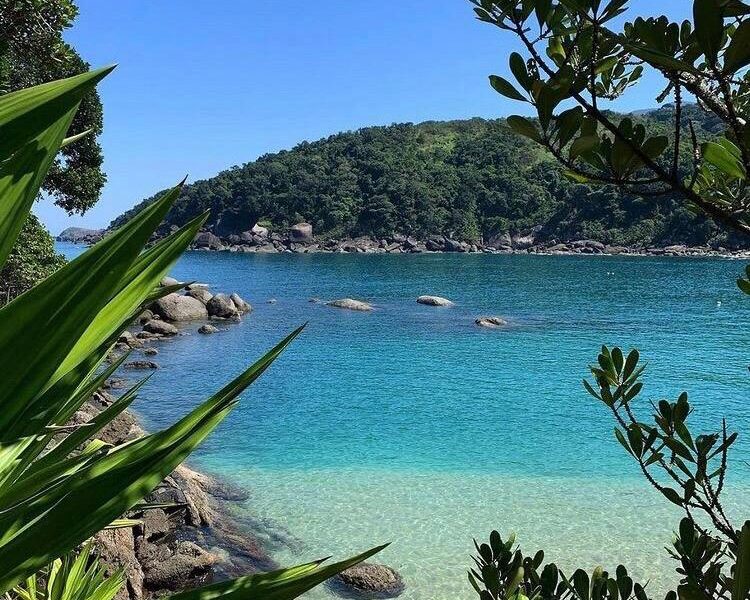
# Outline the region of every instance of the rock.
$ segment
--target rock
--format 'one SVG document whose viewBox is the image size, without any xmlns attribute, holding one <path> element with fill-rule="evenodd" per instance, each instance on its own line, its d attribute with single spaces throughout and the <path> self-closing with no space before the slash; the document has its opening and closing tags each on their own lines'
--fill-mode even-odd
<svg viewBox="0 0 750 600">
<path fill-rule="evenodd" d="M 311 224 L 302 222 L 295 225 L 290 228 L 289 237 L 291 241 L 299 243 L 309 242 L 313 240 L 313 230 Z"/>
<path fill-rule="evenodd" d="M 205 583 L 210 580 L 211 567 L 216 561 L 216 557 L 189 541 L 180 541 L 174 549 L 174 554 L 165 556 L 163 552 L 155 552 L 153 558 L 144 565 L 144 582 L 146 587 L 153 591 L 169 590 L 174 591 Z M 159 547 L 160 551 L 167 547 Z"/>
<path fill-rule="evenodd" d="M 448 307 L 454 305 L 454 303 L 448 299 L 437 296 L 424 295 L 417 298 L 417 303 L 425 305 L 434 306 Z"/>
<path fill-rule="evenodd" d="M 131 332 L 126 330 L 122 333 L 118 339 L 118 343 L 124 344 L 130 348 L 139 348 L 143 346 L 143 342 L 134 336 Z"/>
<path fill-rule="evenodd" d="M 510 234 L 506 232 L 502 232 L 494 235 L 490 237 L 486 244 L 487 247 L 495 249 L 504 249 L 512 247 L 512 240 Z"/>
<path fill-rule="evenodd" d="M 206 288 L 197 288 L 193 289 L 189 289 L 186 293 L 187 296 L 194 298 L 201 302 L 204 306 L 210 301 L 213 296 Z"/>
<path fill-rule="evenodd" d="M 333 307 L 357 311 L 372 311 L 373 307 L 369 304 L 365 302 L 356 300 L 349 298 L 345 298 L 326 302 L 325 305 Z"/>
<path fill-rule="evenodd" d="M 144 332 L 166 336 L 173 336 L 178 334 L 179 330 L 173 325 L 160 320 L 152 320 L 143 325 Z M 139 333 L 137 337 L 142 337 Z"/>
<path fill-rule="evenodd" d="M 148 331 L 141 331 L 136 334 L 137 339 L 158 339 L 164 337 L 164 334 L 156 333 Z M 156 322 L 161 322 L 159 321 L 153 321 Z M 174 333 L 170 335 L 175 335 Z"/>
<path fill-rule="evenodd" d="M 186 321 L 207 318 L 208 314 L 205 305 L 199 300 L 191 296 L 185 296 L 174 293 L 172 293 L 154 302 L 151 306 L 153 311 L 158 314 L 163 318 L 170 321 Z"/>
<path fill-rule="evenodd" d="M 351 594 L 364 598 L 391 598 L 399 596 L 405 590 L 405 584 L 400 574 L 392 568 L 385 565 L 373 563 L 361 563 L 344 571 L 335 577 L 335 583 Z"/>
<path fill-rule="evenodd" d="M 180 282 L 174 278 L 170 277 L 165 277 L 161 280 L 160 285 L 162 287 L 168 287 L 176 285 L 178 285 L 182 282 Z"/>
<path fill-rule="evenodd" d="M 162 509 L 154 509 L 144 510 L 143 515 L 140 519 L 142 521 L 145 539 L 151 542 L 155 541 L 163 537 L 170 529 L 170 524 L 166 512 Z"/>
<path fill-rule="evenodd" d="M 135 541 L 132 531 L 126 527 L 121 529 L 103 530 L 96 534 L 94 538 L 94 546 L 97 556 L 109 574 L 121 569 L 126 579 L 127 585 L 123 586 L 116 596 L 116 600 L 140 600 L 143 596 L 144 573 L 135 553 Z"/>
<path fill-rule="evenodd" d="M 268 237 L 269 233 L 268 228 L 261 226 L 257 223 L 251 228 L 250 232 L 254 235 L 259 237 L 264 238 Z"/>
<path fill-rule="evenodd" d="M 268 305 L 269 304 L 274 304 L 278 301 L 274 298 L 271 298 L 267 300 Z"/>
<path fill-rule="evenodd" d="M 208 316 L 217 317 L 226 319 L 238 316 L 240 313 L 229 295 L 221 293 L 213 296 L 206 305 Z"/>
<path fill-rule="evenodd" d="M 491 328 L 499 328 L 507 325 L 507 321 L 499 317 L 481 317 L 475 320 L 475 324 L 482 327 Z"/>
<path fill-rule="evenodd" d="M 512 244 L 513 248 L 518 249 L 527 249 L 531 247 L 535 244 L 535 236 L 533 233 L 528 235 L 517 235 L 512 237 Z"/>
<path fill-rule="evenodd" d="M 104 236 L 105 230 L 101 229 L 91 229 L 76 227 L 69 227 L 64 230 L 57 236 L 56 240 L 62 242 L 80 243 L 91 244 L 97 242 Z"/>
<path fill-rule="evenodd" d="M 241 315 L 252 311 L 252 306 L 238 295 L 237 293 L 233 293 L 229 296 L 231 300 L 237 309 Z"/>
<path fill-rule="evenodd" d="M 450 239 L 446 239 L 444 246 L 445 251 L 454 252 L 465 252 L 466 250 L 462 243 L 456 240 Z"/>
<path fill-rule="evenodd" d="M 148 347 L 150 348 L 145 348 L 143 351 L 144 355 L 149 356 L 153 356 L 158 354 L 158 350 L 156 348 L 152 348 Z"/>
<path fill-rule="evenodd" d="M 142 360 L 138 360 L 130 362 L 124 364 L 124 368 L 135 369 L 157 369 L 159 368 L 158 364 L 152 361 Z"/>
<path fill-rule="evenodd" d="M 445 247 L 445 240 L 442 238 L 431 238 L 426 240 L 425 244 L 426 250 L 436 252 L 443 251 Z"/>
<path fill-rule="evenodd" d="M 136 321 L 137 323 L 142 325 L 146 323 L 148 321 L 154 318 L 154 316 L 153 312 L 147 309 L 146 309 L 137 317 Z"/>
<path fill-rule="evenodd" d="M 215 326 L 208 324 L 204 324 L 198 329 L 198 333 L 207 335 L 215 333 L 219 331 Z"/>
<path fill-rule="evenodd" d="M 212 233 L 208 232 L 202 232 L 197 234 L 193 242 L 196 248 L 204 248 L 214 250 L 219 250 L 223 248 L 223 245 L 218 237 Z"/>
</svg>

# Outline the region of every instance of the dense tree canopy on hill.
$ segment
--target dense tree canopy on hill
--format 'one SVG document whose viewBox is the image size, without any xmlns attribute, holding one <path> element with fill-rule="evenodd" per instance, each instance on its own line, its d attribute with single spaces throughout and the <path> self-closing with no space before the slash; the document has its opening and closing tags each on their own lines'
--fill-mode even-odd
<svg viewBox="0 0 750 600">
<path fill-rule="evenodd" d="M 289 151 L 266 155 L 251 163 L 229 169 L 212 178 L 187 185 L 168 219 L 168 225 L 180 225 L 207 208 L 211 210 L 208 226 L 220 236 L 245 231 L 258 221 L 280 230 L 302 220 L 312 223 L 317 236 L 331 237 L 382 236 L 398 232 L 420 238 L 441 234 L 468 241 L 487 240 L 500 232 L 523 233 L 537 227 L 541 238 L 567 240 L 584 238 L 625 245 L 724 243 L 728 242 L 706 218 L 692 213 L 673 197 L 646 198 L 624 195 L 613 187 L 580 185 L 568 181 L 552 158 L 534 144 L 510 131 L 503 120 L 478 119 L 371 127 L 335 135 L 312 143 L 304 142 Z M 712 136 L 718 125 L 696 107 L 688 107 L 700 137 Z M 641 116 L 652 130 L 665 128 L 671 110 L 668 106 Z M 117 226 L 155 195 L 113 222 Z"/>
</svg>

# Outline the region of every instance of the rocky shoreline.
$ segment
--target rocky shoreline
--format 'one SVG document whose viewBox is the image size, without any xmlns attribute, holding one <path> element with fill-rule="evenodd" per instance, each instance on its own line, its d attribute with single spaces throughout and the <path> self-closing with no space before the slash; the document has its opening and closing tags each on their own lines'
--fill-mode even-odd
<svg viewBox="0 0 750 600">
<path fill-rule="evenodd" d="M 380 238 L 366 236 L 343 239 L 318 239 L 313 236 L 312 226 L 306 223 L 300 223 L 291 228 L 287 234 L 273 233 L 258 225 L 243 233 L 220 237 L 209 231 L 199 232 L 190 248 L 197 250 L 249 253 L 343 253 L 388 254 L 451 253 L 575 255 L 695 256 L 735 257 L 740 258 L 750 257 L 750 249 L 730 249 L 723 247 L 672 245 L 661 247 L 631 247 L 610 245 L 594 240 L 559 241 L 555 240 L 538 240 L 535 231 L 522 235 L 501 234 L 484 243 L 473 243 L 436 235 L 422 241 L 411 236 L 397 235 Z"/>
<path fill-rule="evenodd" d="M 118 593 L 117 600 L 142 600 L 224 579 L 261 571 L 268 571 L 279 567 L 267 551 L 266 532 L 259 533 L 252 517 L 238 518 L 232 508 L 248 500 L 246 492 L 214 477 L 194 470 L 182 464 L 143 500 L 157 506 L 130 511 L 126 516 L 141 522 L 135 527 L 101 531 L 94 540 L 97 553 L 110 572 L 123 569 L 127 585 Z M 109 358 L 113 361 L 124 353 L 140 353 L 146 358 L 130 360 L 122 365 L 127 369 L 156 369 L 160 366 L 149 358 L 159 354 L 156 344 L 187 333 L 184 326 L 194 329 L 201 334 L 217 333 L 222 323 L 237 323 L 254 309 L 237 294 L 212 294 L 206 284 L 191 284 L 152 303 L 120 338 Z M 347 597 L 370 598 L 390 598 L 398 595 L 406 588 L 401 576 L 388 566 L 365 562 L 329 582 L 330 589 Z M 114 390 L 126 388 L 126 382 L 119 374 L 109 380 L 73 417 L 72 424 L 81 425 L 115 402 Z M 120 444 L 145 434 L 134 413 L 127 409 L 101 431 L 98 437 L 108 444 Z M 182 284 L 171 278 L 165 278 L 160 286 L 179 288 Z"/>
</svg>

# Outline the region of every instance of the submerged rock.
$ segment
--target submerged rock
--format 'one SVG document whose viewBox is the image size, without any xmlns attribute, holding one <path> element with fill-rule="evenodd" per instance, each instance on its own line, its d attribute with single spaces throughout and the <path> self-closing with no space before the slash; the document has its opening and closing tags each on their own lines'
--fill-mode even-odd
<svg viewBox="0 0 750 600">
<path fill-rule="evenodd" d="M 368 303 L 349 298 L 345 298 L 326 302 L 326 305 L 332 307 L 357 311 L 372 311 L 373 307 Z"/>
<path fill-rule="evenodd" d="M 135 369 L 158 369 L 159 365 L 153 361 L 143 360 L 138 360 L 130 362 L 124 364 L 124 368 Z"/>
<path fill-rule="evenodd" d="M 199 300 L 191 296 L 185 296 L 174 293 L 172 293 L 154 302 L 152 306 L 152 310 L 164 319 L 171 321 L 185 321 L 201 319 L 205 319 L 208 315 L 205 305 Z"/>
<path fill-rule="evenodd" d="M 405 584 L 400 574 L 394 569 L 388 566 L 374 563 L 361 563 L 340 573 L 334 580 L 337 585 L 350 595 L 361 598 L 391 598 L 399 596 L 405 590 Z"/>
<path fill-rule="evenodd" d="M 498 328 L 506 326 L 508 322 L 500 317 L 481 317 L 475 320 L 475 324 L 481 327 L 490 328 Z"/>
<path fill-rule="evenodd" d="M 427 295 L 423 295 L 418 297 L 416 301 L 420 304 L 432 306 L 442 306 L 447 307 L 455 305 L 453 302 L 443 297 Z"/>
<path fill-rule="evenodd" d="M 215 326 L 208 324 L 204 324 L 198 329 L 198 333 L 207 335 L 215 333 L 219 331 Z"/>
</svg>

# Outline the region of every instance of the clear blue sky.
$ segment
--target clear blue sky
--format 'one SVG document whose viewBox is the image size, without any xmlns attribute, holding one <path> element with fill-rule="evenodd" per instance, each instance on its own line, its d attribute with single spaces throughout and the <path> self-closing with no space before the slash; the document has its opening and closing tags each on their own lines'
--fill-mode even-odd
<svg viewBox="0 0 750 600">
<path fill-rule="evenodd" d="M 79 0 L 80 17 L 66 37 L 94 67 L 117 62 L 119 66 L 100 86 L 105 112 L 105 129 L 102 139 L 109 182 L 98 205 L 83 217 L 70 217 L 44 200 L 34 209 L 54 234 L 71 225 L 101 227 L 135 203 L 189 174 L 189 181 L 210 177 L 222 169 L 253 160 L 262 154 L 288 148 L 301 141 L 369 125 L 473 117 L 499 117 L 519 111 L 518 104 L 498 96 L 487 84 L 488 73 L 506 74 L 508 53 L 517 48 L 512 36 L 474 19 L 470 4 L 464 0 L 289 0 L 282 2 L 263 0 L 161 0 L 157 2 Z M 666 12 L 673 18 L 685 18 L 692 4 L 686 0 L 631 0 L 631 7 L 640 13 Z M 655 86 L 645 84 L 617 108 L 628 110 L 654 106 Z"/>
</svg>

